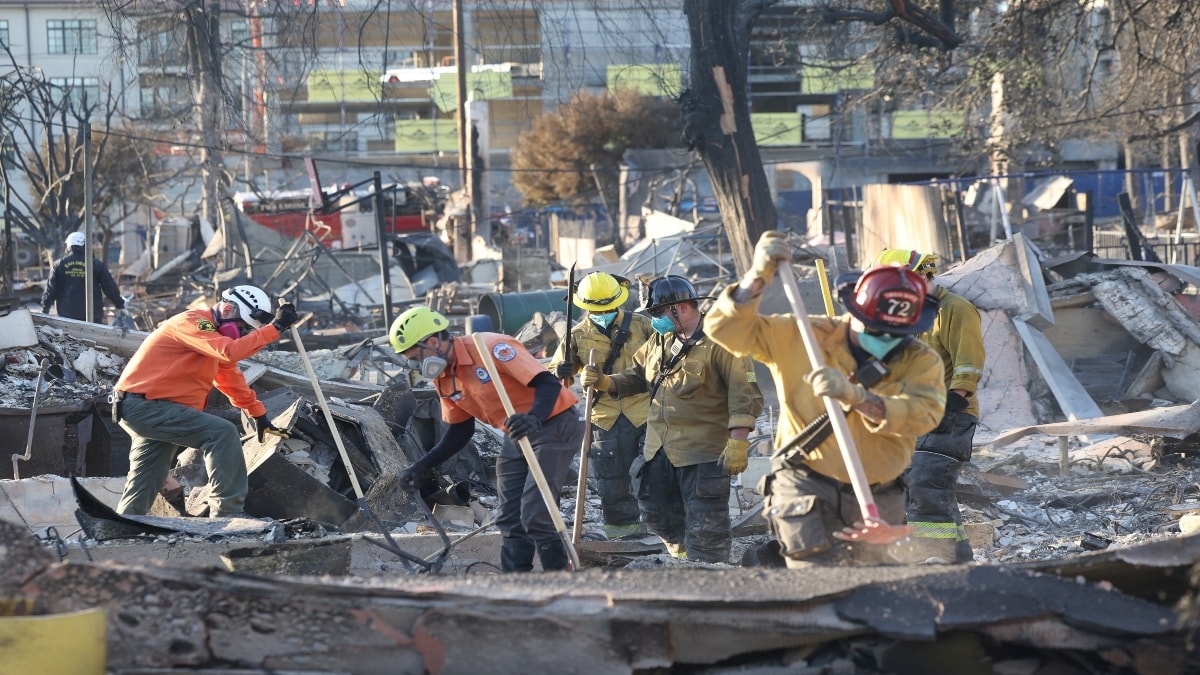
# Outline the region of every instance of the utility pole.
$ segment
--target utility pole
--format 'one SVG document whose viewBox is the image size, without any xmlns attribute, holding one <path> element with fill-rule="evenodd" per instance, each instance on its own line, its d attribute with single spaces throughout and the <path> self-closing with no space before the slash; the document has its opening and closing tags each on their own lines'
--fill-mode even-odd
<svg viewBox="0 0 1200 675">
<path fill-rule="evenodd" d="M 474 243 L 476 239 L 480 240 L 480 245 L 485 246 L 491 242 L 492 235 L 491 228 L 489 195 L 490 191 L 489 165 L 490 145 L 490 118 L 487 100 L 476 100 L 472 95 L 467 104 L 470 123 L 468 130 L 471 139 L 469 156 L 470 196 L 473 227 L 472 234 L 472 259 L 479 257 L 474 252 Z"/>
<path fill-rule="evenodd" d="M 93 246 L 93 157 L 90 117 L 90 112 L 86 117 L 84 126 L 81 131 L 84 147 L 84 219 L 85 246 L 84 251 L 85 273 L 85 320 L 90 323 L 95 321 L 95 309 Z M 83 98 L 84 111 L 88 110 L 86 92 Z"/>
<path fill-rule="evenodd" d="M 472 259 L 471 239 L 474 223 L 472 184 L 469 168 L 469 157 L 471 150 L 469 121 L 467 106 L 466 81 L 468 68 L 465 62 L 465 49 L 463 0 L 454 0 L 453 7 L 454 45 L 454 53 L 456 72 L 456 81 L 458 161 L 461 188 L 468 197 L 468 206 L 464 218 L 460 221 L 456 218 L 453 246 L 456 259 L 461 263 Z"/>
<path fill-rule="evenodd" d="M 392 307 L 390 287 L 390 248 L 384 210 L 384 201 L 380 171 L 374 171 L 373 176 L 373 206 L 377 229 L 378 256 L 381 270 L 383 317 L 385 331 L 389 329 L 392 323 Z"/>
</svg>

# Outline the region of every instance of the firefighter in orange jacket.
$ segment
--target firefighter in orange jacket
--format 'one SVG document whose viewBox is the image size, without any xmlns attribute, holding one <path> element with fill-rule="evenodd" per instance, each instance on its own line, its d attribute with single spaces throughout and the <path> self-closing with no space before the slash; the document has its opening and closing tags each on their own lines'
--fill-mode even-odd
<svg viewBox="0 0 1200 675">
<path fill-rule="evenodd" d="M 242 285 L 227 289 L 211 310 L 188 310 L 166 320 L 146 338 L 125 368 L 113 391 L 113 416 L 131 436 L 130 469 L 117 511 L 140 516 L 148 511 L 169 472 L 179 451 L 189 446 L 203 451 L 211 488 L 209 516 L 222 517 L 241 516 L 249 484 L 239 431 L 231 421 L 203 412 L 213 385 L 254 420 L 260 441 L 265 432 L 287 435 L 268 422 L 265 408 L 247 384 L 237 364 L 275 340 L 298 319 L 294 306 L 284 302 L 273 315 L 269 296 L 256 286 Z"/>
<path fill-rule="evenodd" d="M 496 464 L 498 504 L 496 524 L 502 535 L 501 567 L 506 573 L 531 571 L 535 553 L 545 571 L 569 568 L 569 557 L 516 440 L 528 438 L 549 487 L 556 492 L 565 483 L 574 454 L 581 447 L 585 425 L 575 404 L 579 400 L 516 340 L 503 334 L 482 334 L 514 409 L 520 411 L 508 417 L 474 343 L 451 337 L 447 318 L 424 305 L 405 310 L 393 323 L 388 334 L 394 351 L 405 356 L 411 368 L 432 381 L 440 398 L 443 419 L 450 427 L 429 452 L 398 476 L 401 484 L 410 487 L 418 483 L 423 472 L 449 459 L 471 440 L 477 419 L 508 432 Z"/>
</svg>

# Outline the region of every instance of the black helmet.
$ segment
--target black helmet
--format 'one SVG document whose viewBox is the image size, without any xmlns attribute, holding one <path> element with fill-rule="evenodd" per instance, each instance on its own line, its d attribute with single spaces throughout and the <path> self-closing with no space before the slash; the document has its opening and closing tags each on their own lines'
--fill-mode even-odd
<svg viewBox="0 0 1200 675">
<path fill-rule="evenodd" d="M 672 275 L 655 278 L 647 284 L 643 283 L 640 290 L 641 304 L 639 311 L 650 312 L 668 306 L 683 302 L 694 301 L 709 299 L 708 296 L 698 296 L 696 289 L 690 281 L 682 276 Z"/>
</svg>

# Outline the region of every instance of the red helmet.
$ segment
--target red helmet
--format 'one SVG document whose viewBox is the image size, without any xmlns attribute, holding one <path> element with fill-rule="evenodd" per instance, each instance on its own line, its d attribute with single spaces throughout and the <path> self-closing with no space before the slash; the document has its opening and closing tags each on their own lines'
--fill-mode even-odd
<svg viewBox="0 0 1200 675">
<path fill-rule="evenodd" d="M 870 268 L 862 273 L 854 272 L 841 275 L 837 280 L 839 298 L 851 315 L 863 323 L 868 330 L 897 335 L 913 335 L 929 330 L 933 325 L 937 311 L 937 301 L 926 295 L 926 280 L 915 272 L 901 265 L 883 265 Z"/>
</svg>

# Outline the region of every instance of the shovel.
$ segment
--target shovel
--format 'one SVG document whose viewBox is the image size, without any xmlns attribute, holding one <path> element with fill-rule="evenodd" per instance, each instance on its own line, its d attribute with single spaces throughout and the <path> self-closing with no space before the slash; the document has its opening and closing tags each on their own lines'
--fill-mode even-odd
<svg viewBox="0 0 1200 675">
<path fill-rule="evenodd" d="M 18 465 L 20 461 L 26 461 L 30 460 L 40 395 L 42 391 L 43 382 L 49 368 L 49 363 L 47 359 L 42 359 L 39 365 L 39 369 L 32 402 L 26 446 L 24 455 L 16 454 L 11 455 L 13 466 L 13 480 L 20 480 Z"/>
<path fill-rule="evenodd" d="M 581 447 L 572 538 L 573 543 L 576 548 L 580 545 L 585 509 L 588 465 L 592 435 L 590 420 L 596 394 L 594 387 L 586 387 L 585 392 L 585 422 L 586 426 Z M 589 353 L 589 365 L 596 366 L 596 349 L 591 349 Z"/>
<path fill-rule="evenodd" d="M 555 527 L 568 553 L 574 571 L 580 570 L 580 561 L 555 500 L 542 471 L 539 462 L 528 439 L 523 437 L 517 441 Z M 504 408 L 507 417 L 516 413 L 506 390 L 501 380 L 490 351 L 484 342 L 481 334 L 475 332 L 471 337 Z"/>
<path fill-rule="evenodd" d="M 369 521 L 375 524 L 387 542 L 387 545 L 368 540 L 402 558 L 405 566 L 411 571 L 410 561 L 431 570 L 430 564 L 420 558 L 407 553 L 400 549 L 392 537 L 390 532 L 371 512 L 341 436 L 337 429 L 334 418 L 322 391 L 319 380 L 312 366 L 296 326 L 292 326 L 290 330 L 293 341 L 308 376 L 314 392 L 347 473 L 356 497 L 357 504 Z M 438 526 L 438 531 L 444 543 L 443 559 L 451 544 L 444 531 Z M 422 506 L 426 506 L 418 493 L 417 502 Z M 440 561 L 434 565 L 440 567 Z"/>
<path fill-rule="evenodd" d="M 835 537 L 849 541 L 858 541 L 874 544 L 888 544 L 903 539 L 916 528 L 905 525 L 890 525 L 881 519 L 840 403 L 833 398 L 825 397 L 825 406 L 844 462 L 849 472 L 852 486 L 862 514 L 861 527 L 843 529 L 842 533 L 834 533 Z M 790 304 L 813 370 L 825 366 L 821 352 L 804 306 L 790 262 L 779 265 L 778 272 Z"/>
</svg>

